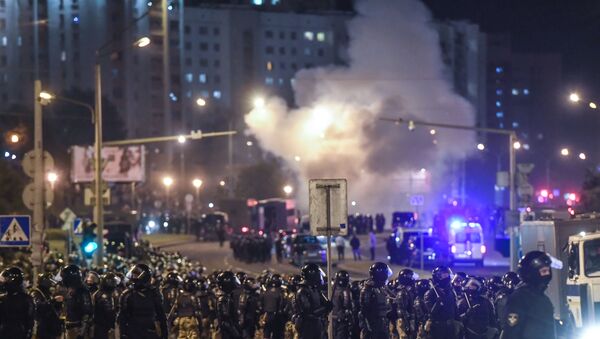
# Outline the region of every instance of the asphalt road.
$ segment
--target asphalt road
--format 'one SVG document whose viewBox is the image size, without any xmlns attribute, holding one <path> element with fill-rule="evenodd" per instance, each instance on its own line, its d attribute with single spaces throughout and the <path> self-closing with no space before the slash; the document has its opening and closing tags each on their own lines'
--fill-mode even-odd
<svg viewBox="0 0 600 339">
<path fill-rule="evenodd" d="M 202 265 L 206 266 L 209 272 L 218 269 L 227 269 L 235 271 L 244 271 L 253 275 L 259 275 L 263 270 L 268 269 L 274 272 L 289 274 L 295 274 L 300 272 L 299 268 L 285 261 L 281 263 L 277 263 L 274 255 L 271 262 L 265 263 L 255 263 L 249 264 L 235 260 L 227 242 L 221 248 L 217 242 L 190 242 L 171 246 L 163 246 L 162 249 L 166 251 L 178 251 L 193 260 L 199 261 Z M 353 279 L 364 279 L 368 277 L 368 268 L 372 262 L 366 260 L 359 262 L 355 262 L 351 260 L 339 264 L 339 266 L 336 261 L 333 268 L 334 273 L 339 269 L 345 269 L 349 271 Z M 503 275 L 509 268 L 505 266 L 492 266 L 479 268 L 472 265 L 456 265 L 453 269 L 455 272 L 462 271 L 472 275 L 480 275 L 486 277 L 494 275 Z M 423 271 L 415 269 L 421 277 L 425 278 L 429 277 L 431 268 L 427 268 Z M 383 260 L 384 253 L 382 248 L 378 248 L 378 259 Z M 395 273 L 404 267 L 393 265 L 392 269 Z M 345 255 L 351 255 L 347 250 Z"/>
</svg>

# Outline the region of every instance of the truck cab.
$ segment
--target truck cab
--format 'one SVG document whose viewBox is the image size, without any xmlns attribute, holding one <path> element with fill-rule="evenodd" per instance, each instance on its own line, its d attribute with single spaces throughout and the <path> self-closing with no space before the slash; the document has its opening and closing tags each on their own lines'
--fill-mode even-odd
<svg viewBox="0 0 600 339">
<path fill-rule="evenodd" d="M 476 222 L 467 222 L 455 221 L 450 224 L 449 244 L 450 246 L 450 264 L 457 262 L 473 263 L 477 266 L 483 266 L 484 255 L 487 251 L 483 238 L 483 231 L 481 225 Z"/>
<path fill-rule="evenodd" d="M 589 233 L 582 232 L 580 234 L 569 236 L 567 248 L 568 276 L 566 284 L 566 293 L 567 303 L 569 310 L 572 315 L 575 327 L 580 328 L 591 326 L 600 323 L 600 232 Z"/>
</svg>

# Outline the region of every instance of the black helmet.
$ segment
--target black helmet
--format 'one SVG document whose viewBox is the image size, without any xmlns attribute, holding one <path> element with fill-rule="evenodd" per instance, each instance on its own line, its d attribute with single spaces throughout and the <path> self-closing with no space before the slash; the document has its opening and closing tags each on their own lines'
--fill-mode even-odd
<svg viewBox="0 0 600 339">
<path fill-rule="evenodd" d="M 195 292 L 198 287 L 197 281 L 196 279 L 192 277 L 189 277 L 185 279 L 183 283 L 183 287 L 184 291 L 192 293 L 193 292 Z"/>
<path fill-rule="evenodd" d="M 150 268 L 145 264 L 136 264 L 126 275 L 127 279 L 132 282 L 134 288 L 142 288 L 147 287 L 150 283 L 152 276 L 152 272 Z"/>
<path fill-rule="evenodd" d="M 302 281 L 302 277 L 300 275 L 296 274 L 289 277 L 287 283 L 287 289 L 291 291 L 296 291 L 296 290 L 298 286 Z"/>
<path fill-rule="evenodd" d="M 492 276 L 486 280 L 486 286 L 489 291 L 495 294 L 497 292 L 504 286 L 502 280 L 502 278 L 498 276 Z"/>
<path fill-rule="evenodd" d="M 75 287 L 81 285 L 82 281 L 82 277 L 81 272 L 78 266 L 71 263 L 70 265 L 63 267 L 60 272 L 60 276 L 61 280 L 66 287 Z"/>
<path fill-rule="evenodd" d="M 462 291 L 462 288 L 467 279 L 467 274 L 464 272 L 456 272 L 453 278 L 452 277 L 451 283 L 454 289 L 458 292 Z"/>
<path fill-rule="evenodd" d="M 259 289 L 260 288 L 259 284 L 255 278 L 251 277 L 246 277 L 244 280 L 243 286 L 245 290 L 251 291 L 255 291 Z"/>
<path fill-rule="evenodd" d="M 416 290 L 418 295 L 422 297 L 431 287 L 430 286 L 430 280 L 426 279 L 419 279 L 415 284 Z"/>
<path fill-rule="evenodd" d="M 527 284 L 536 285 L 544 289 L 547 287 L 552 277 L 551 263 L 552 263 L 550 256 L 544 252 L 538 251 L 530 251 L 519 261 L 518 268 L 518 274 L 523 281 Z"/>
<path fill-rule="evenodd" d="M 344 270 L 343 270 L 336 272 L 335 279 L 335 284 L 340 287 L 348 287 L 350 283 L 350 276 L 348 272 Z"/>
<path fill-rule="evenodd" d="M 513 290 L 520 282 L 521 281 L 518 276 L 516 272 L 508 271 L 502 278 L 502 282 L 505 287 L 511 290 Z"/>
<path fill-rule="evenodd" d="M 209 283 L 205 276 L 200 276 L 197 281 L 197 285 L 198 285 L 200 291 L 207 291 L 209 288 Z"/>
<path fill-rule="evenodd" d="M 476 296 L 481 295 L 484 289 L 484 286 L 483 281 L 475 277 L 469 277 L 463 286 L 463 290 L 467 295 L 472 296 Z"/>
<path fill-rule="evenodd" d="M 233 272 L 229 271 L 227 271 L 220 273 L 217 277 L 217 283 L 220 289 L 225 292 L 227 293 L 231 293 L 238 285 L 239 287 L 239 281 L 238 279 Z"/>
<path fill-rule="evenodd" d="M 89 271 L 86 275 L 84 282 L 88 287 L 93 286 L 98 286 L 100 283 L 100 279 L 99 274 L 93 271 Z"/>
<path fill-rule="evenodd" d="M 409 269 L 402 269 L 399 273 L 397 278 L 397 282 L 399 285 L 406 286 L 414 286 L 415 282 L 418 277 L 418 276 L 413 270 Z"/>
<path fill-rule="evenodd" d="M 432 272 L 432 277 L 433 283 L 437 286 L 442 287 L 446 287 L 450 286 L 451 281 L 453 277 L 453 275 L 451 269 L 445 266 L 437 266 Z"/>
<path fill-rule="evenodd" d="M 321 268 L 316 264 L 310 263 L 303 266 L 301 270 L 302 278 L 307 285 L 315 286 L 319 286 L 324 284 L 324 279 L 325 275 Z"/>
<path fill-rule="evenodd" d="M 268 281 L 268 284 L 266 284 L 270 287 L 281 287 L 283 283 L 283 281 L 281 275 L 277 274 L 273 274 Z"/>
<path fill-rule="evenodd" d="M 166 276 L 164 282 L 168 285 L 176 286 L 183 282 L 182 278 L 179 275 L 176 271 L 170 271 Z"/>
<path fill-rule="evenodd" d="M 38 274 L 38 278 L 37 281 L 38 287 L 42 290 L 49 290 L 57 285 L 57 281 L 55 280 L 53 275 L 50 273 L 40 273 L 42 274 Z"/>
<path fill-rule="evenodd" d="M 17 267 L 11 267 L 4 270 L 0 273 L 0 282 L 6 291 L 11 292 L 19 291 L 23 289 L 24 275 L 21 269 Z"/>
<path fill-rule="evenodd" d="M 115 273 L 109 272 L 101 276 L 101 280 L 100 285 L 102 289 L 110 291 L 114 290 L 120 284 L 121 280 Z"/>
<path fill-rule="evenodd" d="M 240 284 L 243 284 L 245 279 L 246 279 L 247 275 L 246 273 L 242 271 L 235 272 L 236 276 L 240 282 Z"/>
<path fill-rule="evenodd" d="M 393 273 L 389 266 L 385 263 L 381 262 L 377 262 L 370 266 L 369 273 L 370 277 L 374 283 L 382 287 L 392 275 Z"/>
</svg>

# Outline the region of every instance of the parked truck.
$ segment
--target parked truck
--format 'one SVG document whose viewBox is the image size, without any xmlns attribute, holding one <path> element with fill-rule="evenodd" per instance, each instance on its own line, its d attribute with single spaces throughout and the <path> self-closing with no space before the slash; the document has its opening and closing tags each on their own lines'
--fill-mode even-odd
<svg viewBox="0 0 600 339">
<path fill-rule="evenodd" d="M 520 226 L 518 240 L 520 245 L 519 251 L 521 255 L 533 250 L 545 251 L 562 262 L 563 268 L 555 272 L 554 276 L 546 292 L 554 306 L 555 318 L 575 327 L 578 332 L 593 328 L 597 328 L 600 324 L 600 216 L 583 216 L 568 220 L 545 220 L 523 221 Z"/>
</svg>

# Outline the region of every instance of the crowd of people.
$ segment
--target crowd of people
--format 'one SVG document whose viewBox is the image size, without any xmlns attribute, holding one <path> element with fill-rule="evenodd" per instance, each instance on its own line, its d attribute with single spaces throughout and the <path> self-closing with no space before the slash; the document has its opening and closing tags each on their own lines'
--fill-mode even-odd
<svg viewBox="0 0 600 339">
<path fill-rule="evenodd" d="M 225 338 L 286 338 L 310 339 L 327 337 L 328 314 L 332 316 L 333 338 L 465 339 L 502 338 L 554 338 L 554 328 L 551 303 L 543 292 L 551 279 L 550 258 L 543 252 L 530 252 L 520 261 L 518 273 L 508 272 L 504 276 L 485 279 L 460 273 L 453 274 L 449 268 L 441 266 L 433 270 L 431 279 L 419 279 L 411 269 L 403 269 L 394 278 L 388 264 L 377 262 L 371 266 L 367 280 L 352 280 L 348 272 L 338 271 L 335 276 L 331 301 L 326 296 L 327 287 L 322 269 L 316 264 L 306 264 L 297 275 L 281 275 L 267 270 L 258 276 L 218 269 L 208 274 L 203 266 L 176 253 L 159 252 L 148 247 L 138 258 L 127 259 L 114 256 L 107 258 L 105 266 L 86 269 L 65 261 L 60 255 L 51 255 L 46 259 L 45 272 L 38 275 L 32 287 L 20 267 L 12 266 L 4 269 L 0 274 L 0 338 L 54 338 L 65 337 L 70 339 L 105 338 Z"/>
</svg>

